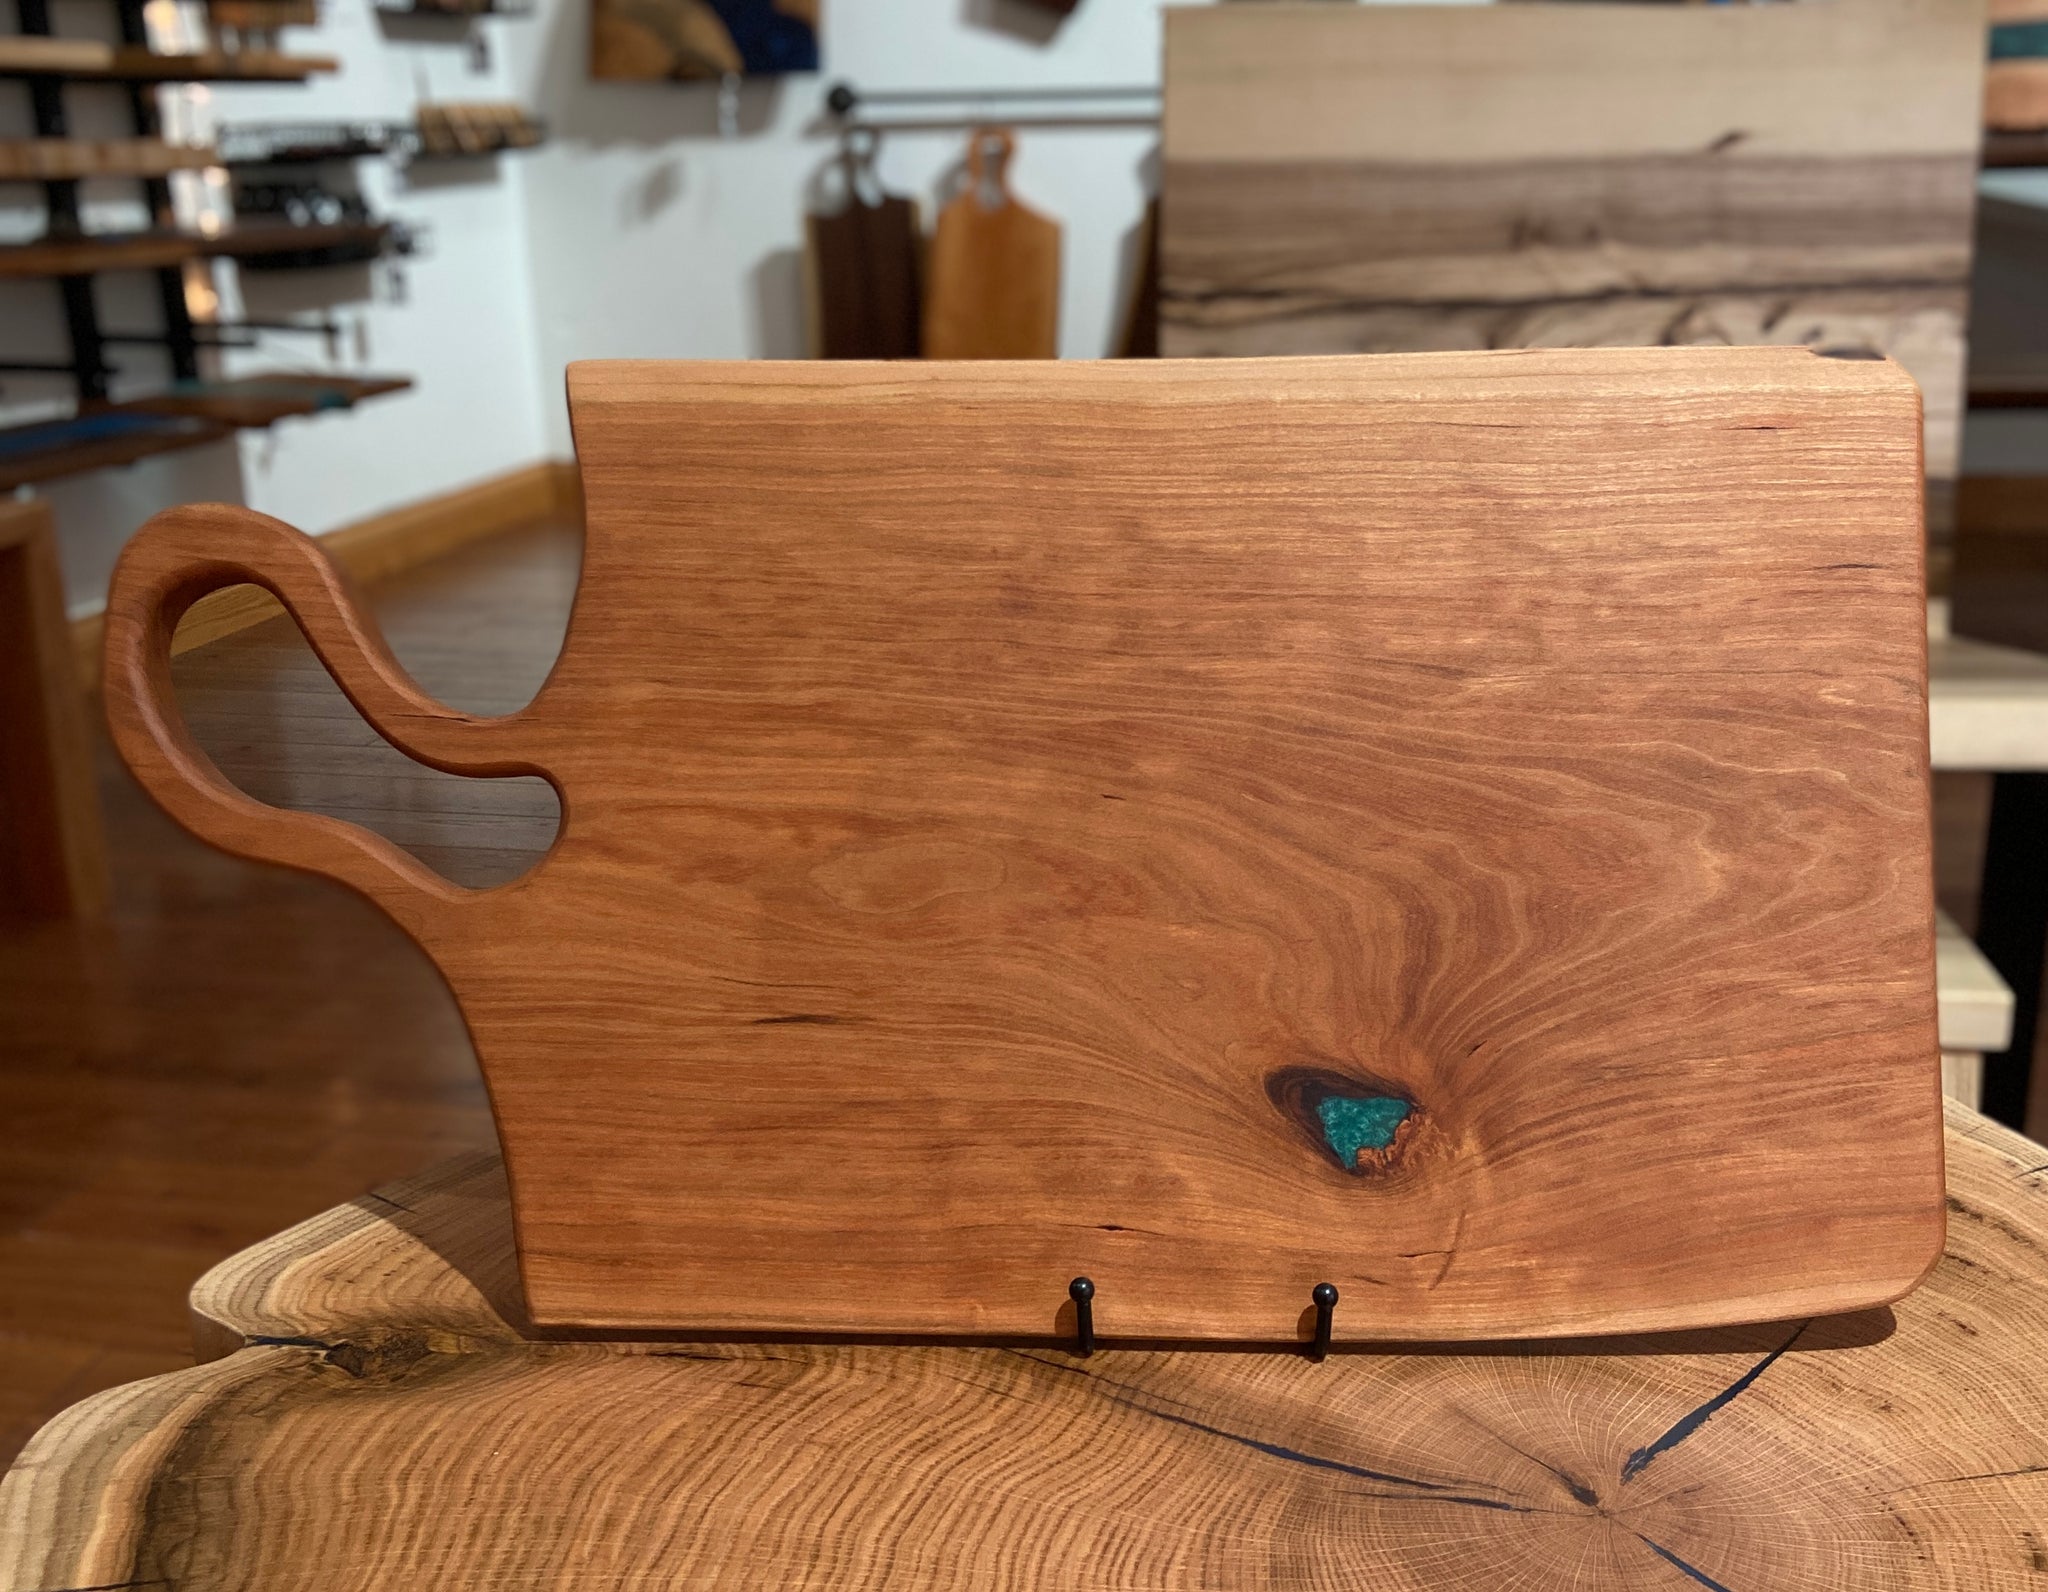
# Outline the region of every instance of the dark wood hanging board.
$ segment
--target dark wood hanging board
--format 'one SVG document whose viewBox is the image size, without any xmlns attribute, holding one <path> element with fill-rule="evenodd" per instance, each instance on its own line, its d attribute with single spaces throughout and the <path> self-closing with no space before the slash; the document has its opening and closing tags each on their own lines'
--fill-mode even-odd
<svg viewBox="0 0 2048 1592">
<path fill-rule="evenodd" d="M 1678 1327 L 1846 1310 L 1898 1296 L 1940 1252 L 1943 1229 L 1928 827 L 1917 392 L 1897 366 L 1788 350 L 1515 351 L 1323 360 L 971 365 L 592 362 L 568 376 L 589 521 L 583 583 L 561 663 L 528 710 L 486 721 L 427 700 L 399 670 L 314 542 L 250 510 L 208 506 L 159 515 L 128 546 L 107 609 L 107 703 L 121 752 L 172 816 L 229 850 L 337 877 L 377 901 L 436 958 L 465 1010 L 500 1120 L 531 1310 L 540 1323 L 647 1330 L 1051 1336 L 1071 1329 L 1068 1279 L 1090 1275 L 1107 1337 L 1283 1341 L 1305 1333 L 1312 1284 L 1340 1286 L 1339 1339 L 1447 1339 Z M 261 805 L 224 783 L 169 701 L 168 646 L 179 612 L 207 590 L 251 579 L 283 598 L 366 718 L 423 763 L 472 776 L 542 773 L 563 792 L 564 831 L 532 874 L 490 892 L 456 888 L 365 830 Z"/>
<path fill-rule="evenodd" d="M 882 190 L 873 165 L 875 135 L 867 129 L 848 130 L 837 167 L 845 191 L 839 208 L 805 216 L 815 302 L 817 355 L 829 359 L 917 358 L 921 350 L 923 235 L 914 201 Z"/>
</svg>

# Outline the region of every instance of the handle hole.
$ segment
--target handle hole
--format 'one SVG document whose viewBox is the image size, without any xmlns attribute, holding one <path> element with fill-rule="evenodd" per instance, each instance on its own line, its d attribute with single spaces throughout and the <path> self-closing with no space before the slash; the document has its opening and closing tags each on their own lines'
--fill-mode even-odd
<svg viewBox="0 0 2048 1592">
<path fill-rule="evenodd" d="M 455 884 L 485 889 L 517 879 L 545 855 L 561 824 L 555 789 L 539 777 L 470 778 L 425 767 L 388 743 L 354 710 L 291 618 L 260 588 L 239 585 L 210 595 L 185 615 L 174 643 L 172 673 L 181 712 L 193 736 L 225 776 L 249 797 L 278 807 L 339 818 L 379 834 Z M 558 656 L 576 583 L 576 546 L 545 538 L 515 549 L 505 537 L 489 562 L 457 554 L 389 589 L 364 594 L 393 651 L 423 688 L 451 706 L 483 714 L 511 713 L 530 700 Z"/>
</svg>

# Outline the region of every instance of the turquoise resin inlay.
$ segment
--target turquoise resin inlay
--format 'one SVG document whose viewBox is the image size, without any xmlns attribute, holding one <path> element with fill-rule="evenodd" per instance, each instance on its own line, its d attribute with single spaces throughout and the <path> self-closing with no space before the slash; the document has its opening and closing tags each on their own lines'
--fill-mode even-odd
<svg viewBox="0 0 2048 1592">
<path fill-rule="evenodd" d="M 1399 1098 L 1379 1096 L 1361 1098 L 1330 1095 L 1319 1101 L 1315 1108 L 1322 1125 L 1325 1138 L 1343 1166 L 1354 1169 L 1361 1150 L 1384 1150 L 1391 1144 L 1399 1128 L 1412 1109 L 1410 1102 Z"/>
</svg>

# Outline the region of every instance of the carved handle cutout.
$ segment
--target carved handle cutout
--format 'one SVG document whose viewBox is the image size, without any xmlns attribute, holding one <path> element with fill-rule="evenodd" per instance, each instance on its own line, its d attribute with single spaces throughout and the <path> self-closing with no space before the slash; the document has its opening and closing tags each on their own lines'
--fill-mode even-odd
<svg viewBox="0 0 2048 1592">
<path fill-rule="evenodd" d="M 459 712 L 431 699 L 411 680 L 366 618 L 345 577 L 311 538 L 268 516 L 228 505 L 198 505 L 154 516 L 131 540 L 116 568 L 106 610 L 105 705 L 115 744 L 147 792 L 176 821 L 196 836 L 231 853 L 339 879 L 378 904 L 417 938 L 425 938 L 436 913 L 487 894 L 453 884 L 383 837 L 342 820 L 269 806 L 233 786 L 193 738 L 175 703 L 170 667 L 171 642 L 180 618 L 199 598 L 223 587 L 249 582 L 268 591 L 283 604 L 350 703 L 385 740 L 419 763 L 454 774 L 488 777 L 533 774 L 556 784 L 546 769 L 514 747 L 530 710 L 494 719 Z"/>
</svg>

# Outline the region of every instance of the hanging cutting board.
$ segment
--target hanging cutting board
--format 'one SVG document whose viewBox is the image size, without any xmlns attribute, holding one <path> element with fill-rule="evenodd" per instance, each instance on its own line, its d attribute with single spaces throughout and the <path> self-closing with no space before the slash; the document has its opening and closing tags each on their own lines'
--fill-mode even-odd
<svg viewBox="0 0 2048 1592">
<path fill-rule="evenodd" d="M 1014 147 L 1011 135 L 1002 129 L 978 128 L 969 141 L 966 178 L 961 191 L 940 211 L 931 244 L 923 339 L 925 356 L 934 359 L 1048 359 L 1056 357 L 1060 274 L 1060 227 L 1020 202 L 1008 188 L 1008 170 Z"/>
<path fill-rule="evenodd" d="M 248 509 L 200 506 L 157 516 L 122 556 L 107 611 L 107 709 L 128 763 L 173 817 L 226 849 L 340 878 L 382 905 L 442 966 L 475 1038 L 509 1165 L 526 1290 L 539 1323 L 644 1330 L 1052 1335 L 1070 1328 L 1069 1279 L 1091 1276 L 1105 1336 L 1285 1341 L 1305 1332 L 1312 1285 L 1339 1286 L 1338 1339 L 1494 1337 L 1675 1327 L 1853 1309 L 1901 1294 L 1940 1250 L 1943 1229 L 1929 857 L 1917 393 L 1897 367 L 1786 350 L 1679 349 L 1024 365 L 586 363 L 568 377 L 589 525 L 582 585 L 561 661 L 528 710 L 486 721 L 432 703 L 397 668 L 315 542 Z M 168 644 L 179 613 L 205 591 L 249 579 L 283 597 L 361 711 L 412 756 L 458 774 L 543 774 L 562 792 L 564 831 L 529 876 L 486 892 L 456 888 L 364 830 L 259 804 L 228 786 L 185 732 L 169 694 Z"/>
<path fill-rule="evenodd" d="M 838 165 L 845 201 L 835 210 L 805 216 L 816 323 L 815 352 L 826 359 L 885 359 L 918 357 L 921 345 L 920 257 L 923 245 L 916 207 L 911 200 L 882 190 L 874 165 L 874 134 L 859 127 L 846 132 Z"/>
</svg>

